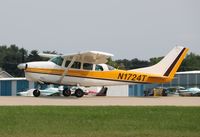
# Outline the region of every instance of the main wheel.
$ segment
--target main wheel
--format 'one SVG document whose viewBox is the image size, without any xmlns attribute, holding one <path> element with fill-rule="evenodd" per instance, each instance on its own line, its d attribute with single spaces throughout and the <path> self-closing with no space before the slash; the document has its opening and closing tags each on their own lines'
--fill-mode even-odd
<svg viewBox="0 0 200 137">
<path fill-rule="evenodd" d="M 35 97 L 39 97 L 40 95 L 40 91 L 37 89 L 36 88 L 33 92 L 33 94 Z"/>
<path fill-rule="evenodd" d="M 75 90 L 75 96 L 78 97 L 82 97 L 84 94 L 83 90 L 79 88 Z"/>
<path fill-rule="evenodd" d="M 71 90 L 69 88 L 65 88 L 63 91 L 63 96 L 66 96 L 67 97 L 71 95 Z"/>
</svg>

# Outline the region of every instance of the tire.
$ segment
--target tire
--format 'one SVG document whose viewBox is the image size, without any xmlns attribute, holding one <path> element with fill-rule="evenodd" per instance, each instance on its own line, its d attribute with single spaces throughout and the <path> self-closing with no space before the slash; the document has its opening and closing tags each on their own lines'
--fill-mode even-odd
<svg viewBox="0 0 200 137">
<path fill-rule="evenodd" d="M 36 88 L 33 92 L 34 97 L 39 97 L 40 95 L 40 91 L 37 89 Z"/>
<path fill-rule="evenodd" d="M 83 90 L 78 88 L 78 89 L 75 90 L 75 96 L 78 97 L 82 97 L 84 94 Z"/>
<path fill-rule="evenodd" d="M 63 90 L 63 96 L 67 97 L 71 95 L 71 90 L 67 88 Z"/>
</svg>

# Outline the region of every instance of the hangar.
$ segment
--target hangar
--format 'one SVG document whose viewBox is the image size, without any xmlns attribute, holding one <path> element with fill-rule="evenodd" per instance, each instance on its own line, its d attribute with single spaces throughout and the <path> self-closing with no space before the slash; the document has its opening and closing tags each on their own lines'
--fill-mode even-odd
<svg viewBox="0 0 200 137">
<path fill-rule="evenodd" d="M 27 78 L 0 78 L 0 95 L 3 96 L 15 96 L 17 92 L 23 91 L 29 89 L 29 88 L 33 88 L 35 87 L 35 83 L 34 82 L 30 82 L 25 79 Z"/>
<path fill-rule="evenodd" d="M 181 86 L 186 88 L 193 87 L 200 87 L 200 71 L 187 71 L 183 72 L 177 72 L 175 77 L 173 81 L 169 83 L 163 84 L 139 84 L 133 85 L 113 86 L 109 86 L 108 89 L 107 96 L 144 96 L 144 91 L 151 88 L 158 87 L 174 87 Z M 23 91 L 29 89 L 37 87 L 37 85 L 36 83 L 27 81 L 25 78 L 0 78 L 0 96 L 15 96 L 17 92 Z M 44 86 L 43 88 L 47 87 L 48 86 Z"/>
<path fill-rule="evenodd" d="M 175 86 L 181 86 L 186 88 L 193 87 L 199 87 L 200 85 L 200 71 L 187 71 L 183 72 L 177 72 L 175 77 L 173 81 L 167 84 L 163 84 L 164 87 Z"/>
</svg>

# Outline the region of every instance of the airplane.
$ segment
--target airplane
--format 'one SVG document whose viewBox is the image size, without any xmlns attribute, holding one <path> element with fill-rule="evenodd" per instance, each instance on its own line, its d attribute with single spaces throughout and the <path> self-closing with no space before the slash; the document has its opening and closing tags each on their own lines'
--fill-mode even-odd
<svg viewBox="0 0 200 137">
<path fill-rule="evenodd" d="M 130 70 L 120 70 L 116 69 L 111 66 L 105 64 L 109 58 L 113 56 L 113 54 L 97 51 L 88 51 L 65 55 L 40 54 L 41 56 L 50 58 L 50 60 L 46 61 L 29 62 L 20 64 L 18 66 L 19 69 L 24 70 L 26 79 L 30 81 L 37 82 L 43 84 L 52 84 L 74 86 L 78 87 L 83 86 L 101 86 L 101 87 L 117 85 L 125 85 L 141 83 L 143 84 L 154 83 L 164 83 L 169 82 L 173 79 L 175 74 L 187 53 L 189 49 L 181 46 L 176 46 L 159 62 L 153 66 L 136 69 Z M 77 88 L 75 92 L 76 97 L 81 97 L 85 94 L 81 88 Z M 70 88 L 66 88 L 62 91 L 64 96 L 70 96 L 71 94 Z M 32 94 L 36 97 L 40 96 L 40 92 L 37 88 Z"/>
</svg>

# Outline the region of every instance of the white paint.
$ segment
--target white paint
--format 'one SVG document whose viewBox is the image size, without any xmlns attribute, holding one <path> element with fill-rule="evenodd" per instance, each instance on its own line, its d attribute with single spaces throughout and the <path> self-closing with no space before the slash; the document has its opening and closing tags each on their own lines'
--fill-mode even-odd
<svg viewBox="0 0 200 137">
<path fill-rule="evenodd" d="M 16 96 L 17 90 L 17 81 L 15 80 L 13 81 L 11 81 L 11 96 Z"/>
<path fill-rule="evenodd" d="M 108 86 L 107 95 L 108 96 L 128 96 L 128 92 L 129 86 L 127 85 L 123 85 L 119 86 Z"/>
<path fill-rule="evenodd" d="M 123 85 L 132 84 L 134 83 L 130 83 L 118 81 L 103 80 L 97 79 L 83 78 L 77 77 L 65 76 L 63 79 L 61 84 L 66 85 L 66 84 L 71 85 L 75 85 L 79 84 L 81 86 L 100 86 L 105 85 L 103 86 L 118 85 Z M 60 84 L 59 81 L 61 76 L 57 75 L 43 74 L 37 73 L 33 73 L 27 72 L 25 73 L 27 80 L 32 81 L 43 81 L 51 83 Z"/>
<path fill-rule="evenodd" d="M 22 77 L 20 78 L 0 78 L 0 81 L 13 80 L 26 80 L 26 78 Z"/>
</svg>

